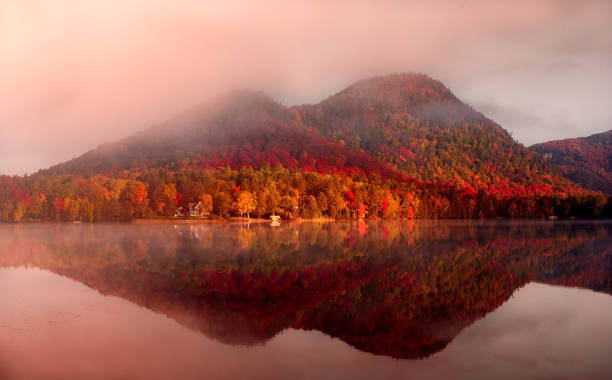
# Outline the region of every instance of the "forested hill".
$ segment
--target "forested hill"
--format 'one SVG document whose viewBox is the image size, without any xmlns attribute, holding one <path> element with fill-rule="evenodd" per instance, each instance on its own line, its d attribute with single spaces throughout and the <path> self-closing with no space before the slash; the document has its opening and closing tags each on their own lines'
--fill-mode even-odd
<svg viewBox="0 0 612 380">
<path fill-rule="evenodd" d="M 165 167 L 174 170 L 181 168 L 218 168 L 226 166 L 237 168 L 245 166 L 258 167 L 266 163 L 272 166 L 279 164 L 286 168 L 327 173 L 357 174 L 375 173 L 384 177 L 400 177 L 394 170 L 364 152 L 350 149 L 338 142 L 327 138 L 301 123 L 299 114 L 281 105 L 262 93 L 245 90 L 223 95 L 183 112 L 169 120 L 123 140 L 101 146 L 77 158 L 50 168 L 50 173 L 92 174 L 101 173 L 111 175 L 123 170 Z"/>
<path fill-rule="evenodd" d="M 350 147 L 366 151 L 375 157 L 396 167 L 410 176 L 425 181 L 456 182 L 466 182 L 475 187 L 498 185 L 508 182 L 512 184 L 540 184 L 569 186 L 569 182 L 555 174 L 550 165 L 537 154 L 514 141 L 508 132 L 492 121 L 459 100 L 443 84 L 424 75 L 414 74 L 400 74 L 361 81 L 318 104 L 295 107 L 305 122 L 314 126 L 327 136 L 343 141 Z"/>
<path fill-rule="evenodd" d="M 225 94 L 183 112 L 165 122 L 119 141 L 102 145 L 74 159 L 26 177 L 0 176 L 0 220 L 121 220 L 143 217 L 169 217 L 200 202 L 198 213 L 223 217 L 247 215 L 262 217 L 278 214 L 285 218 L 305 217 L 360 218 L 433 218 L 595 216 L 610 212 L 604 194 L 585 190 L 559 174 L 541 155 L 515 142 L 504 129 L 460 101 L 442 84 L 423 75 L 401 74 L 361 81 L 320 103 L 287 108 L 262 93 L 245 90 Z"/>
<path fill-rule="evenodd" d="M 174 170 L 189 167 L 217 168 L 227 166 L 236 169 L 245 166 L 258 168 L 266 162 L 271 166 L 279 164 L 286 168 L 334 174 L 374 174 L 386 178 L 412 178 L 420 181 L 452 184 L 490 191 L 513 192 L 573 191 L 578 188 L 554 171 L 551 165 L 536 153 L 515 142 L 504 129 L 460 101 L 443 84 L 424 75 L 414 74 L 400 74 L 360 81 L 319 104 L 286 108 L 262 93 L 245 90 L 224 95 L 186 111 L 167 121 L 121 141 L 103 145 L 78 158 L 51 168 L 51 173 L 91 174 L 102 173 L 111 175 L 122 170 L 164 167 Z"/>
<path fill-rule="evenodd" d="M 612 129 L 605 132 L 596 134 L 583 138 L 575 138 L 551 141 L 534 145 L 531 148 L 544 155 L 567 177 L 587 188 L 602 191 L 608 194 L 612 194 Z"/>
</svg>

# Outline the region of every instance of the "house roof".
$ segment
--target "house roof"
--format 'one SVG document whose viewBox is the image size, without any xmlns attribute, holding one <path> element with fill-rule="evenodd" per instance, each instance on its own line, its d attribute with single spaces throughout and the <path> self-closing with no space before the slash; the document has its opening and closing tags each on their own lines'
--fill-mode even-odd
<svg viewBox="0 0 612 380">
<path fill-rule="evenodd" d="M 194 203 L 192 202 L 188 204 L 189 208 L 192 209 L 193 209 L 201 205 L 201 202 Z"/>
</svg>

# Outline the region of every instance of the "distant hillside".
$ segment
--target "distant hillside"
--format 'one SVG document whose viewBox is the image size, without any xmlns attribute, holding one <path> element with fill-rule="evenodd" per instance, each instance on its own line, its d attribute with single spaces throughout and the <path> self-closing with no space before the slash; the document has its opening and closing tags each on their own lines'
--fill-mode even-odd
<svg viewBox="0 0 612 380">
<path fill-rule="evenodd" d="M 587 188 L 602 191 L 608 194 L 612 194 L 612 130 L 583 138 L 576 138 L 552 141 L 534 145 L 531 148 L 547 157 L 563 174 L 577 183 Z"/>
</svg>

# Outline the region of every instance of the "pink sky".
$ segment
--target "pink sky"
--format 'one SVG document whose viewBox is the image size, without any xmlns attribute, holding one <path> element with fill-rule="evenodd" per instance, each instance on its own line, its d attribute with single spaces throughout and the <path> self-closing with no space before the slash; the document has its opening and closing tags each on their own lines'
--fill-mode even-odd
<svg viewBox="0 0 612 380">
<path fill-rule="evenodd" d="M 74 157 L 104 142 L 125 137 L 221 91 L 247 87 L 264 91 L 285 104 L 317 102 L 359 79 L 398 72 L 423 72 L 444 82 L 457 96 L 500 123 L 525 145 L 547 140 L 587 135 L 612 128 L 612 2 L 608 1 L 302 1 L 234 1 L 114 0 L 85 2 L 80 0 L 0 0 L 0 173 L 22 175 Z"/>
</svg>

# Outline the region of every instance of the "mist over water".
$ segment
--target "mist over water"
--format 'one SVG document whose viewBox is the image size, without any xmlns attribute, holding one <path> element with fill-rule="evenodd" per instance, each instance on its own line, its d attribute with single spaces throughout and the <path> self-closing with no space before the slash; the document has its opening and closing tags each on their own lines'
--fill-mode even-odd
<svg viewBox="0 0 612 380">
<path fill-rule="evenodd" d="M 196 223 L 130 224 L 42 224 L 0 225 L 0 359 L 7 378 L 173 378 L 334 378 L 398 378 L 410 372 L 422 378 L 531 378 L 563 376 L 569 378 L 603 378 L 611 372 L 607 358 L 612 351 L 612 329 L 607 322 L 612 314 L 612 223 L 604 222 L 482 221 L 420 221 L 412 222 L 383 222 L 283 223 L 275 228 L 266 223 L 238 224 Z"/>
</svg>

